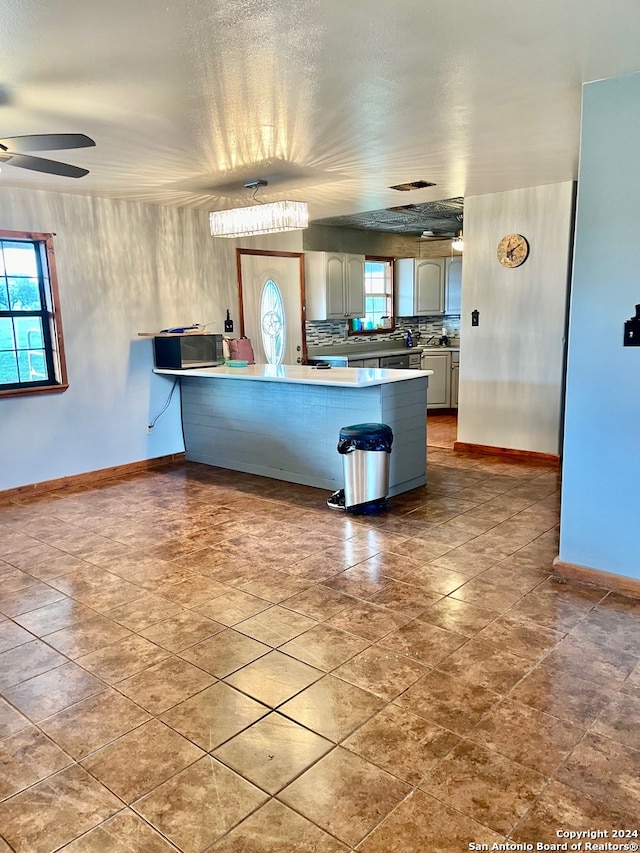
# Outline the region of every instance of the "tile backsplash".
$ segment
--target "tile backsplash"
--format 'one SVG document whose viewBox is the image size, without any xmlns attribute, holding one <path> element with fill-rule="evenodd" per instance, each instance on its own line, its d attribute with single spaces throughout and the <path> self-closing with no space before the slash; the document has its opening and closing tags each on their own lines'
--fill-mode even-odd
<svg viewBox="0 0 640 853">
<path fill-rule="evenodd" d="M 307 345 L 311 347 L 345 345 L 397 341 L 403 340 L 406 336 L 407 329 L 411 329 L 412 333 L 419 333 L 416 343 L 424 344 L 432 337 L 437 338 L 441 337 L 443 326 L 450 339 L 459 339 L 460 321 L 460 315 L 441 315 L 432 317 L 405 317 L 396 319 L 396 329 L 390 333 L 382 331 L 373 334 L 349 336 L 347 332 L 348 320 L 322 321 L 306 322 Z"/>
</svg>

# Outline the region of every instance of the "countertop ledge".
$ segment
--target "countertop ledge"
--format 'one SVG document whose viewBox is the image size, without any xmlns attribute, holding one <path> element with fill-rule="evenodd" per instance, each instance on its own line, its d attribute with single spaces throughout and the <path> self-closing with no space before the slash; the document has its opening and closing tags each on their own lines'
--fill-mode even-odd
<svg viewBox="0 0 640 853">
<path fill-rule="evenodd" d="M 333 367 L 329 369 L 319 369 L 304 365 L 272 365 L 256 364 L 241 368 L 232 368 L 226 366 L 177 370 L 156 368 L 153 372 L 159 375 L 206 378 L 220 380 L 251 380 L 256 381 L 319 385 L 350 388 L 361 388 L 416 379 L 433 375 L 431 370 L 415 370 Z"/>
<path fill-rule="evenodd" d="M 342 346 L 308 347 L 308 358 L 316 358 L 324 356 L 346 356 L 352 359 L 383 357 L 416 353 L 427 352 L 442 352 L 459 351 L 459 344 L 446 347 L 437 345 L 430 345 L 418 344 L 413 347 L 399 347 L 389 348 L 373 347 L 365 349 L 359 346 Z"/>
</svg>

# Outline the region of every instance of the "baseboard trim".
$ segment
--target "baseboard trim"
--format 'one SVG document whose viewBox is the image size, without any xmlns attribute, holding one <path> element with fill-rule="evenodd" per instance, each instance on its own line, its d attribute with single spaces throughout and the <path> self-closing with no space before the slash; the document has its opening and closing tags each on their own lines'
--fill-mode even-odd
<svg viewBox="0 0 640 853">
<path fill-rule="evenodd" d="M 548 465 L 559 466 L 560 458 L 558 454 L 551 454 L 485 445 L 455 441 L 453 447 L 454 451 L 506 457 L 532 462 L 539 462 Z"/>
<path fill-rule="evenodd" d="M 7 490 L 0 491 L 0 500 L 5 501 L 25 497 L 36 496 L 51 492 L 71 489 L 79 486 L 88 485 L 98 481 L 166 466 L 178 462 L 184 461 L 186 453 L 182 452 L 159 457 L 129 463 L 70 476 L 18 487 Z"/>
<path fill-rule="evenodd" d="M 640 580 L 623 576 L 605 571 L 565 562 L 556 557 L 553 562 L 553 573 L 555 577 L 568 581 L 573 581 L 635 598 L 640 598 Z"/>
</svg>

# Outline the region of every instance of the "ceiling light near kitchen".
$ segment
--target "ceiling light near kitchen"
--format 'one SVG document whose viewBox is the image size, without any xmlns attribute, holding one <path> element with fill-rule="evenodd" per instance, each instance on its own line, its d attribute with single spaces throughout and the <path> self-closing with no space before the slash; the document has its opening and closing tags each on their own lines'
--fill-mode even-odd
<svg viewBox="0 0 640 853">
<path fill-rule="evenodd" d="M 463 235 L 461 231 L 456 238 L 452 242 L 451 247 L 456 251 L 463 252 L 464 247 Z"/>
<path fill-rule="evenodd" d="M 286 201 L 282 201 L 220 211 L 210 212 L 210 224 L 212 236 L 225 237 L 235 237 L 289 231 L 306 228 L 308 224 L 308 207 L 306 202 Z"/>
<path fill-rule="evenodd" d="M 308 206 L 306 202 L 285 200 L 269 203 L 264 203 L 243 207 L 210 212 L 210 226 L 212 236 L 229 238 L 304 229 L 308 226 Z M 254 190 L 254 196 L 261 187 L 267 186 L 267 181 L 255 180 L 244 184 L 245 188 Z"/>
</svg>

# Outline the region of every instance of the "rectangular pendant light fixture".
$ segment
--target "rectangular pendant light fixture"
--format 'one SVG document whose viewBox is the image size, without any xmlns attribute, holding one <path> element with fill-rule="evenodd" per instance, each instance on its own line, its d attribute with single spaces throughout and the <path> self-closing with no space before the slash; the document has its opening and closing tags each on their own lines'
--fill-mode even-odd
<svg viewBox="0 0 640 853">
<path fill-rule="evenodd" d="M 210 212 L 210 226 L 212 236 L 229 238 L 304 229 L 308 226 L 308 206 L 306 202 L 298 202 L 285 200 L 281 201 L 219 211 Z"/>
</svg>

